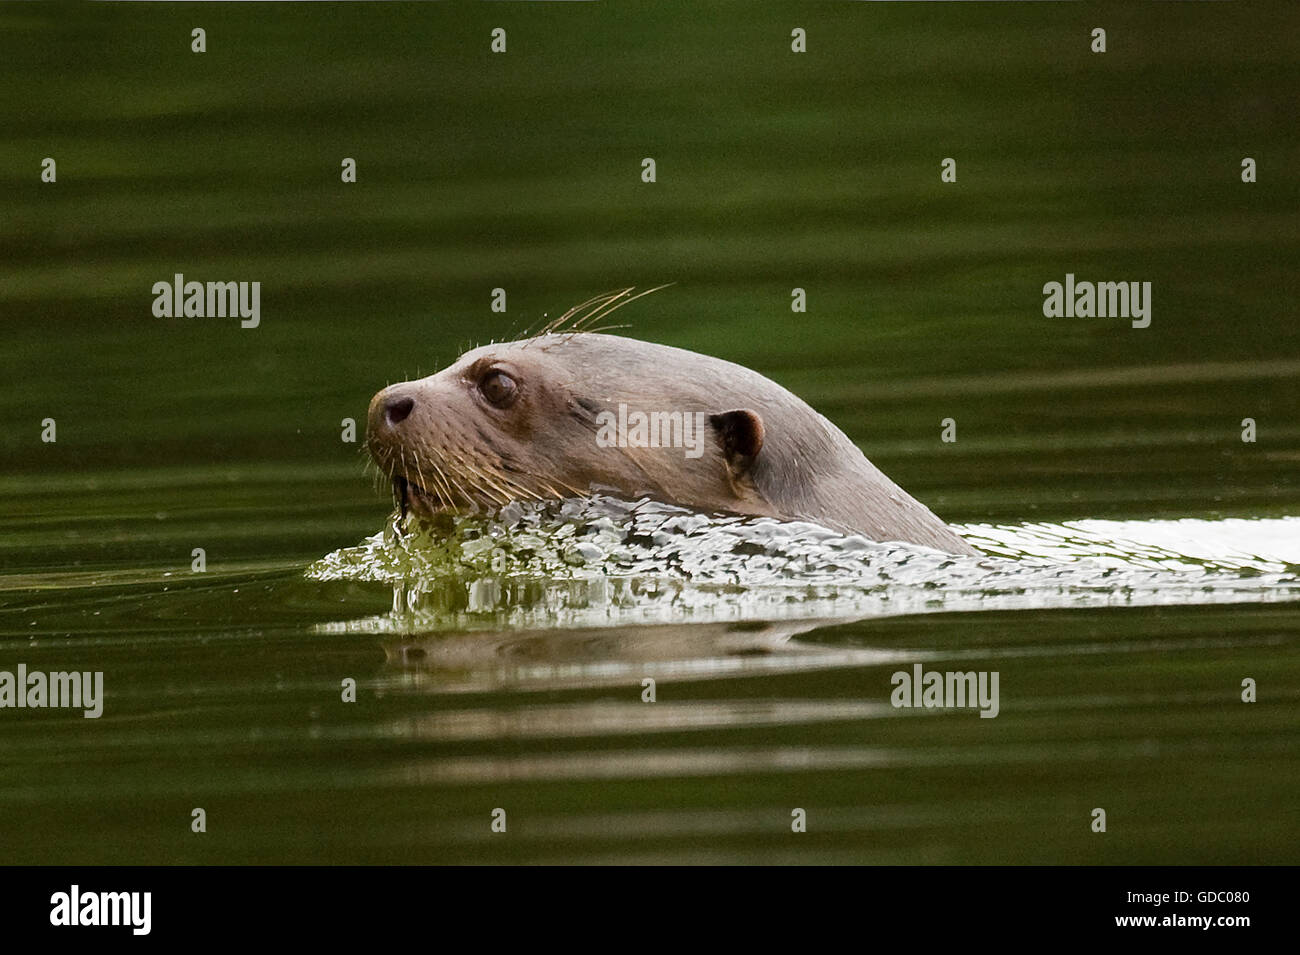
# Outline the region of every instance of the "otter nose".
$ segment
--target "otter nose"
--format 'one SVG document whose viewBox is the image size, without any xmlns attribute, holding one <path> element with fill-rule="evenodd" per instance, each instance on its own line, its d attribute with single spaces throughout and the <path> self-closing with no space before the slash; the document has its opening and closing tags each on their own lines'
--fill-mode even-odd
<svg viewBox="0 0 1300 955">
<path fill-rule="evenodd" d="M 385 400 L 384 405 L 385 420 L 390 427 L 399 424 L 409 416 L 414 407 L 414 399 L 408 396 L 395 396 Z"/>
</svg>

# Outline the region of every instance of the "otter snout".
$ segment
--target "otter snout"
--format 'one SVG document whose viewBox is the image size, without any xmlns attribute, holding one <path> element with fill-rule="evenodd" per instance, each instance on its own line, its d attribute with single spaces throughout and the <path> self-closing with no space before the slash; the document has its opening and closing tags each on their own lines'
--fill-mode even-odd
<svg viewBox="0 0 1300 955">
<path fill-rule="evenodd" d="M 499 452 L 492 447 L 493 431 L 479 424 L 475 416 L 484 416 L 461 375 L 445 372 L 425 378 L 393 384 L 372 396 L 367 413 L 366 446 L 378 469 L 393 480 L 393 487 L 402 515 L 409 511 L 424 515 L 447 508 L 476 509 L 489 506 L 498 507 L 518 497 L 538 497 L 536 493 L 519 483 L 519 473 L 509 474 Z"/>
<path fill-rule="evenodd" d="M 422 399 L 410 382 L 403 382 L 384 389 L 373 396 L 368 409 L 366 442 L 369 452 L 381 469 L 390 474 L 402 448 L 408 444 L 413 436 L 411 430 L 415 425 L 416 410 Z"/>
<path fill-rule="evenodd" d="M 411 416 L 416 407 L 417 399 L 413 391 L 406 383 L 387 387 L 372 398 L 368 412 L 368 433 L 373 436 L 394 430 Z"/>
<path fill-rule="evenodd" d="M 398 425 L 408 417 L 415 406 L 415 399 L 408 395 L 395 395 L 384 400 L 382 404 L 383 419 L 390 427 Z"/>
</svg>

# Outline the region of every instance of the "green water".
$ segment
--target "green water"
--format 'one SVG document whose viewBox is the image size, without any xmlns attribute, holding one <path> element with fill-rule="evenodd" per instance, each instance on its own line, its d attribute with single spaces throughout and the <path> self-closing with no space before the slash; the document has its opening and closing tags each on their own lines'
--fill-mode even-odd
<svg viewBox="0 0 1300 955">
<path fill-rule="evenodd" d="M 954 524 L 1300 516 L 1300 336 L 1295 319 L 1297 233 L 1296 14 L 1288 4 L 605 3 L 586 4 L 120 5 L 4 4 L 0 24 L 0 670 L 103 670 L 105 714 L 0 709 L 0 845 L 11 862 L 1298 862 L 1300 605 L 1292 603 L 974 610 L 825 623 L 767 649 L 737 649 L 737 634 L 762 641 L 762 623 L 422 635 L 423 656 L 393 637 L 348 626 L 389 612 L 391 587 L 304 579 L 306 566 L 381 529 L 391 505 L 339 431 L 385 383 L 436 371 L 469 345 L 510 336 L 598 292 L 627 285 L 677 284 L 620 312 L 634 336 L 711 353 L 762 370 L 830 416 L 894 479 Z M 1001 715 L 890 708 L 890 675 L 911 660 L 931 668 L 1000 671 Z M 192 279 L 262 281 L 262 323 L 153 317 L 151 286 L 180 272 Z M 1041 287 L 1065 277 L 1153 282 L 1153 322 L 1043 318 Z M 1088 32 L 1106 26 L 1110 51 L 1089 53 Z M 487 51 L 494 26 L 508 28 L 508 54 Z M 788 52 L 792 27 L 808 30 L 808 54 Z M 188 52 L 192 27 L 207 29 L 208 53 Z M 358 183 L 339 182 L 342 157 L 358 159 Z M 489 310 L 492 288 L 508 289 L 507 315 Z M 939 162 L 956 157 L 958 182 L 940 183 Z M 1258 183 L 1240 182 L 1242 157 L 1258 161 Z M 1259 702 L 1240 703 L 1242 679 L 1257 680 Z M 793 287 L 807 289 L 808 312 L 789 311 Z M 1107 833 L 1089 831 L 1093 808 L 1107 809 Z M 39 181 L 45 156 L 57 159 L 57 183 Z M 657 159 L 657 183 L 639 181 L 645 156 Z M 643 677 L 657 679 L 657 703 L 641 702 Z M 207 810 L 207 833 L 190 832 L 193 808 Z M 794 807 L 807 810 L 808 832 L 790 832 Z M 508 811 L 507 833 L 489 830 L 496 807 Z M 192 549 L 205 549 L 207 572 L 191 572 Z M 1258 441 L 1241 441 L 1242 419 L 1256 420 Z M 950 416 L 959 440 L 938 439 Z"/>
</svg>

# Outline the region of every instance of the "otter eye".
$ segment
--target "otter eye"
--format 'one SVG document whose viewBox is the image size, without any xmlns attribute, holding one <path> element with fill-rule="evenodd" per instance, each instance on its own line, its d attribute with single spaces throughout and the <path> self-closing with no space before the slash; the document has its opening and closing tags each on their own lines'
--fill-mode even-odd
<svg viewBox="0 0 1300 955">
<path fill-rule="evenodd" d="M 497 407 L 504 407 L 511 403 L 517 395 L 518 387 L 513 378 L 498 370 L 490 370 L 481 379 L 478 386 L 481 393 L 488 402 Z"/>
</svg>

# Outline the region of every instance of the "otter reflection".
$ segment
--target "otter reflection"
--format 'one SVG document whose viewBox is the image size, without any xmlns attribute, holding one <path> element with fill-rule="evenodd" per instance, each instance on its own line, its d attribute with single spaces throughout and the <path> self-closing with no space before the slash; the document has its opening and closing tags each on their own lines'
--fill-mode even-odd
<svg viewBox="0 0 1300 955">
<path fill-rule="evenodd" d="M 844 624 L 845 620 L 803 620 L 775 622 L 637 625 L 600 628 L 442 632 L 388 636 L 379 641 L 385 656 L 384 679 L 397 689 L 422 688 L 432 692 L 463 692 L 505 688 L 537 690 L 626 687 L 633 701 L 647 688 L 645 681 L 693 681 L 853 665 L 881 665 L 896 659 L 893 651 L 829 648 L 792 638 L 824 626 Z"/>
</svg>

